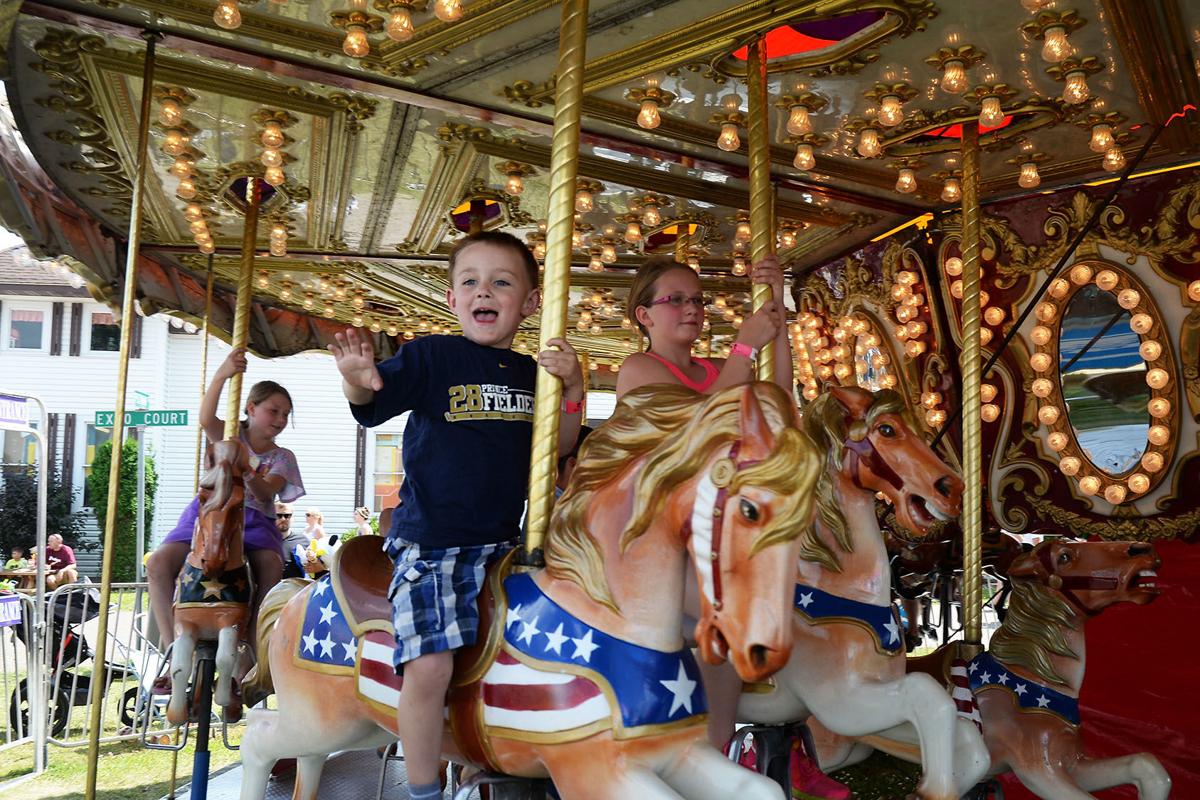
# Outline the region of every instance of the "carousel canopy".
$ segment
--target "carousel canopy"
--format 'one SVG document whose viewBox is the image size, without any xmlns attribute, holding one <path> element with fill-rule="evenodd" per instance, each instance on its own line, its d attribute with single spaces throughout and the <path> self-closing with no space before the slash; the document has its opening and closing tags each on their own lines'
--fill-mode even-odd
<svg viewBox="0 0 1200 800">
<path fill-rule="evenodd" d="M 544 240 L 560 6 L 549 0 L 319 0 L 75 2 L 0 3 L 8 102 L 23 144 L 6 139 L 0 216 L 45 255 L 67 256 L 104 300 L 119 298 L 135 168 L 146 30 L 158 31 L 138 292 L 143 311 L 164 310 L 195 320 L 203 316 L 206 272 L 215 275 L 214 326 L 227 331 L 231 324 L 248 175 L 270 183 L 258 225 L 251 346 L 269 356 L 322 347 L 336 328 L 352 323 L 376 332 L 384 353 L 412 337 L 454 325 L 444 303 L 447 251 L 462 234 L 477 228 L 510 230 L 541 252 Z M 746 44 L 766 34 L 774 208 L 780 256 L 800 272 L 820 265 L 921 216 L 956 206 L 960 191 L 962 126 L 980 122 L 982 197 L 988 203 L 1109 178 L 1138 152 L 1150 131 L 1200 94 L 1195 66 L 1200 47 L 1200 6 L 1178 0 L 792 0 L 592 0 L 589 13 L 570 318 L 573 343 L 599 364 L 618 363 L 635 345 L 622 320 L 629 274 L 648 253 L 688 260 L 700 271 L 718 312 L 701 345 L 715 351 L 729 341 L 747 293 L 748 201 Z M 1188 117 L 1167 129 L 1143 158 L 1144 168 L 1178 165 L 1200 149 L 1200 126 Z M 534 317 L 517 346 L 534 348 Z"/>
</svg>

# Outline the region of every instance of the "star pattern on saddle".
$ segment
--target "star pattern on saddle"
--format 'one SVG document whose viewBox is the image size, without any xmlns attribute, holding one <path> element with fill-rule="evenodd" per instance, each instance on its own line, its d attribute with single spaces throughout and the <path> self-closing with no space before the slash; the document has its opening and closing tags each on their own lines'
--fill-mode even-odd
<svg viewBox="0 0 1200 800">
<path fill-rule="evenodd" d="M 186 563 L 179 577 L 179 602 L 186 604 L 231 603 L 248 603 L 250 599 L 250 587 L 244 567 L 228 571 L 215 578 L 206 576 L 201 569 Z"/>
<path fill-rule="evenodd" d="M 878 649 L 887 654 L 894 655 L 904 651 L 898 620 L 892 605 L 878 606 L 838 596 L 801 584 L 796 584 L 794 592 L 794 609 L 813 623 L 819 624 L 826 621 L 849 621 L 867 628 L 873 633 Z"/>
<path fill-rule="evenodd" d="M 315 582 L 306 604 L 297 656 L 301 661 L 333 667 L 353 668 L 357 650 L 357 641 L 351 631 L 334 592 L 330 590 L 329 576 L 327 575 Z"/>
<path fill-rule="evenodd" d="M 591 679 L 608 684 L 619 705 L 625 728 L 678 721 L 707 712 L 707 704 L 695 659 L 687 647 L 672 653 L 654 650 L 619 639 L 577 619 L 547 597 L 528 574 L 514 574 L 505 579 L 504 584 L 509 603 L 505 616 L 505 642 L 515 651 L 538 661 L 569 665 L 573 670 L 586 669 Z"/>
<path fill-rule="evenodd" d="M 977 694 L 981 691 L 993 689 L 1009 692 L 1021 710 L 1054 714 L 1075 727 L 1080 723 L 1078 700 L 1056 690 L 1012 673 L 989 653 L 985 652 L 973 659 L 968 669 L 970 689 Z"/>
</svg>

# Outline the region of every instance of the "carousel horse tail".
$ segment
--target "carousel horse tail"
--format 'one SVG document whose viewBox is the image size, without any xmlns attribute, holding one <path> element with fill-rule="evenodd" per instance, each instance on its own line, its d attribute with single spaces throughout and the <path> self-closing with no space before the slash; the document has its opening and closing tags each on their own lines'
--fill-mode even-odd
<svg viewBox="0 0 1200 800">
<path fill-rule="evenodd" d="M 279 616 L 290 600 L 312 582 L 306 579 L 290 578 L 282 581 L 272 588 L 263 600 L 259 609 L 256 642 L 256 664 L 246 676 L 242 684 L 244 697 L 264 697 L 274 692 L 270 671 L 269 648 L 272 633 Z"/>
</svg>

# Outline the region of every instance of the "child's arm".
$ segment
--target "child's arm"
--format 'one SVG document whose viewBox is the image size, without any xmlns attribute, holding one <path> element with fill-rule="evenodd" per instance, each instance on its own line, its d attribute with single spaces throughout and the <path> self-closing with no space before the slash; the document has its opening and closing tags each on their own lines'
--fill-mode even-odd
<svg viewBox="0 0 1200 800">
<path fill-rule="evenodd" d="M 342 387 L 344 395 L 349 402 L 355 405 L 366 405 L 373 400 L 376 392 L 383 388 L 383 381 L 375 365 L 373 348 L 369 338 L 360 336 L 352 327 L 343 332 L 335 334 L 335 343 L 331 343 L 328 347 L 342 376 Z"/>
<path fill-rule="evenodd" d="M 215 372 L 211 383 L 202 400 L 200 407 L 200 423 L 210 442 L 219 442 L 225 438 L 225 423 L 216 415 L 222 390 L 226 381 L 236 374 L 244 373 L 247 367 L 246 348 L 233 349 Z"/>
<path fill-rule="evenodd" d="M 547 349 L 538 353 L 538 363 L 550 373 L 560 378 L 563 384 L 563 399 L 565 404 L 582 403 L 584 392 L 583 378 L 577 354 L 564 338 L 555 338 L 547 341 L 547 346 L 561 348 L 557 350 Z M 557 454 L 569 453 L 573 448 L 577 440 L 582 423 L 582 412 L 568 413 L 564 410 L 561 414 L 557 447 Z"/>
</svg>

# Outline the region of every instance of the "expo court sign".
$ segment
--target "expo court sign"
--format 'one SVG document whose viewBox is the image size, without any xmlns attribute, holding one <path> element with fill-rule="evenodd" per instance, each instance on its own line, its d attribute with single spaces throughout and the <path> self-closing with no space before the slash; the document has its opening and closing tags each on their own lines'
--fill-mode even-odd
<svg viewBox="0 0 1200 800">
<path fill-rule="evenodd" d="M 124 412 L 124 423 L 125 427 L 150 426 L 188 426 L 188 410 L 138 410 Z M 115 411 L 97 411 L 94 424 L 98 427 L 113 427 Z"/>
</svg>

